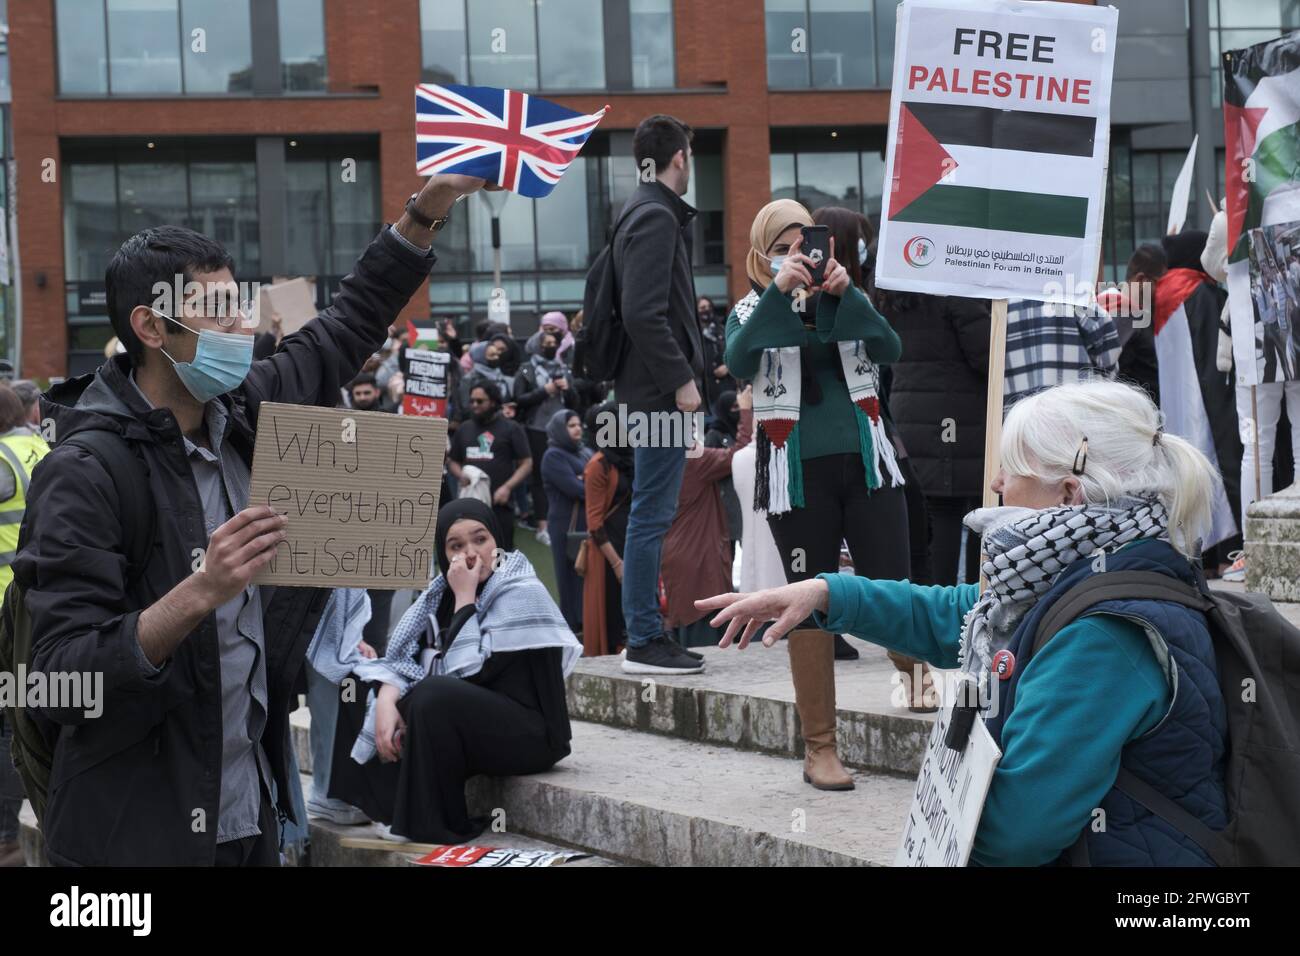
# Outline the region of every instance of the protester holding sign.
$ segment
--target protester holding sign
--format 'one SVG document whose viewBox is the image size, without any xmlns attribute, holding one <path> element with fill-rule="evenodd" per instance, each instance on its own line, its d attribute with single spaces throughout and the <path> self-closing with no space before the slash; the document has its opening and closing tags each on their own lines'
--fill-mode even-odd
<svg viewBox="0 0 1300 956">
<path fill-rule="evenodd" d="M 429 246 L 459 198 L 484 186 L 483 180 L 459 175 L 431 177 L 395 225 L 382 229 L 345 278 L 332 304 L 263 360 L 254 362 L 251 310 L 236 301 L 232 257 L 219 243 L 184 227 L 165 226 L 143 230 L 121 246 L 106 271 L 108 315 L 125 349 L 93 374 L 60 383 L 43 400 L 58 443 L 34 476 L 13 573 L 31 621 L 35 671 L 104 674 L 104 720 L 89 720 L 81 710 L 45 708 L 54 760 L 42 829 L 46 853 L 55 864 L 142 865 L 275 864 L 278 860 L 278 815 L 267 796 L 274 788 L 280 813 L 290 814 L 289 693 L 327 595 L 315 588 L 281 587 L 266 595 L 250 582 L 276 555 L 287 521 L 268 506 L 249 507 L 254 429 L 264 402 L 335 407 L 342 387 L 386 338 L 388 327 L 426 279 L 436 258 Z M 157 293 L 183 285 L 184 297 Z"/>
<path fill-rule="evenodd" d="M 761 208 L 751 227 L 747 271 L 753 290 L 737 303 L 727 323 L 726 365 L 737 378 L 753 380 L 754 418 L 757 424 L 757 477 L 753 501 L 742 503 L 766 514 L 790 582 L 837 569 L 842 543 L 847 539 L 857 567 L 880 577 L 908 577 L 908 530 L 902 480 L 880 405 L 878 362 L 894 362 L 900 353 L 898 337 L 873 307 L 836 254 L 842 244 L 850 250 L 849 265 L 860 280 L 857 258 L 858 220 L 849 212 L 844 219 L 851 227 L 830 230 L 829 257 L 818 264 L 801 251 L 804 230 L 814 227 L 813 217 L 796 201 L 781 198 Z M 852 789 L 853 783 L 835 752 L 834 640 L 809 622 L 789 636 L 791 670 L 807 753 L 803 778 L 819 789 Z M 824 271 L 824 282 L 814 283 L 813 273 Z"/>
<path fill-rule="evenodd" d="M 1094 571 L 1146 570 L 1194 585 L 1200 576 L 1190 559 L 1209 522 L 1216 476 L 1203 455 L 1186 441 L 1162 430 L 1158 412 L 1142 391 L 1116 382 L 1060 385 L 1024 399 L 1013 408 L 1003 428 L 1001 469 L 993 485 L 1006 506 L 975 511 L 967 521 L 986 536 L 988 589 L 981 596 L 974 585 L 940 588 L 832 574 L 752 595 L 720 594 L 699 605 L 720 610 L 714 624 L 728 623 L 724 647 L 740 632 L 742 648 L 765 621 L 777 620 L 762 641 L 768 645 L 813 613 L 818 625 L 922 657 L 940 668 L 957 668 L 987 690 L 980 701 L 992 703 L 982 719 L 1002 753 L 989 786 L 970 860 L 981 865 L 1042 865 L 1085 849 L 1092 865 L 1208 865 L 1211 859 L 1196 844 L 1115 787 L 1121 768 L 1133 774 L 1214 831 L 1227 825 L 1224 771 L 1226 715 L 1209 628 L 1201 611 L 1165 602 L 1141 599 L 1104 601 L 1070 623 L 1034 653 L 1035 625 L 1064 593 Z"/>
<path fill-rule="evenodd" d="M 524 554 L 500 549 L 500 531 L 493 510 L 473 499 L 460 499 L 441 508 L 437 520 L 436 553 L 440 573 L 406 613 L 391 636 L 385 658 L 374 662 L 355 660 L 358 676 L 378 683 L 376 696 L 340 707 L 330 794 L 364 810 L 369 817 L 391 824 L 391 834 L 422 842 L 459 844 L 480 835 L 489 821 L 469 816 L 464 790 L 466 779 L 477 774 L 508 775 L 542 772 L 570 753 L 570 728 L 564 684 L 582 649 Z"/>
</svg>

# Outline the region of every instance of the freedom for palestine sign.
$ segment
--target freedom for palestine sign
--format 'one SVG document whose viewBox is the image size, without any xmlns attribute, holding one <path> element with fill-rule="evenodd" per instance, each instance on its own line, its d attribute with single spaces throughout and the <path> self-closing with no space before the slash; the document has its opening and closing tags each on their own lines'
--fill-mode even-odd
<svg viewBox="0 0 1300 956">
<path fill-rule="evenodd" d="M 981 298 L 1022 298 L 1087 303 L 1097 277 L 1109 136 L 1109 109 L 1117 18 L 1115 8 L 1016 0 L 908 0 L 899 8 L 883 211 L 877 259 L 876 284 L 884 288 Z"/>
</svg>

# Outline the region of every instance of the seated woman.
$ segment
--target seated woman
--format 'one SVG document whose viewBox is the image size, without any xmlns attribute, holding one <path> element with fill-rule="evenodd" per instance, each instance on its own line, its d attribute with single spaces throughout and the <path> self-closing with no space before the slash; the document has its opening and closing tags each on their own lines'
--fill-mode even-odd
<svg viewBox="0 0 1300 956">
<path fill-rule="evenodd" d="M 1115 787 L 1121 767 L 1147 783 L 1215 831 L 1227 824 L 1225 789 L 1226 714 L 1209 630 L 1203 613 L 1172 602 L 1124 599 L 1101 602 L 1060 630 L 1025 664 L 1037 623 L 1059 597 L 1091 573 L 1120 570 L 1156 571 L 1193 586 L 1203 581 L 1193 562 L 1199 537 L 1209 526 L 1216 475 L 1203 455 L 1186 441 L 1161 430 L 1159 413 L 1143 391 L 1123 384 L 1100 381 L 1057 386 L 1016 403 L 1006 420 L 1001 444 L 1002 467 L 993 485 L 1006 507 L 975 510 L 965 522 L 985 535 L 987 589 L 981 597 L 975 585 L 928 587 L 833 574 L 749 595 L 724 594 L 699 602 L 703 609 L 722 609 L 712 623 L 729 622 L 722 647 L 740 631 L 742 648 L 765 621 L 776 620 L 762 640 L 768 646 L 814 611 L 819 627 L 853 635 L 946 668 L 961 668 L 963 677 L 989 689 L 984 722 L 1003 752 L 984 805 L 971 860 L 980 865 L 1036 865 L 1078 859 L 1084 849 L 1092 865 L 1212 865 L 1204 850 Z M 1103 810 L 1105 827 L 1092 826 Z"/>
<path fill-rule="evenodd" d="M 379 676 L 373 702 L 341 703 L 329 794 L 360 808 L 372 819 L 391 824 L 391 834 L 424 843 L 461 843 L 479 836 L 488 821 L 469 817 L 464 791 L 466 779 L 479 774 L 508 775 L 542 772 L 570 753 L 570 728 L 563 681 L 583 651 L 524 554 L 498 550 L 499 531 L 492 509 L 475 499 L 457 499 L 439 510 L 435 542 L 440 574 L 406 612 L 391 636 L 384 659 L 367 663 L 362 674 Z"/>
</svg>

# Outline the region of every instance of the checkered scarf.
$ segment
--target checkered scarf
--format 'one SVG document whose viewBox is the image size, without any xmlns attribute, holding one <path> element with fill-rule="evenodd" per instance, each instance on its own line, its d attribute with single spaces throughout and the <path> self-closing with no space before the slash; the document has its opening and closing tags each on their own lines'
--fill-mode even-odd
<svg viewBox="0 0 1300 956">
<path fill-rule="evenodd" d="M 1027 610 L 1052 586 L 1059 573 L 1080 559 L 1142 538 L 1167 538 L 1167 514 L 1164 506 L 1155 495 L 1119 498 L 1110 505 L 1061 506 L 1040 510 L 1012 507 L 980 508 L 965 517 L 965 525 L 984 536 L 983 548 L 986 558 L 981 568 L 988 586 L 964 619 L 959 661 L 965 675 L 982 682 L 987 679 L 995 652 L 1006 647 Z"/>
</svg>

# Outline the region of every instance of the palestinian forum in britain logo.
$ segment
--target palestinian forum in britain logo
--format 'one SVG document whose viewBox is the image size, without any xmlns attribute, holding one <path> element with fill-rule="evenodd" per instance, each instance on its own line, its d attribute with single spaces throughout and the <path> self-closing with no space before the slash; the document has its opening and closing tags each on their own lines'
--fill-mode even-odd
<svg viewBox="0 0 1300 956">
<path fill-rule="evenodd" d="M 932 240 L 923 236 L 915 236 L 906 241 L 903 247 L 903 256 L 907 264 L 915 268 L 921 268 L 929 265 L 934 260 L 934 244 Z"/>
</svg>

